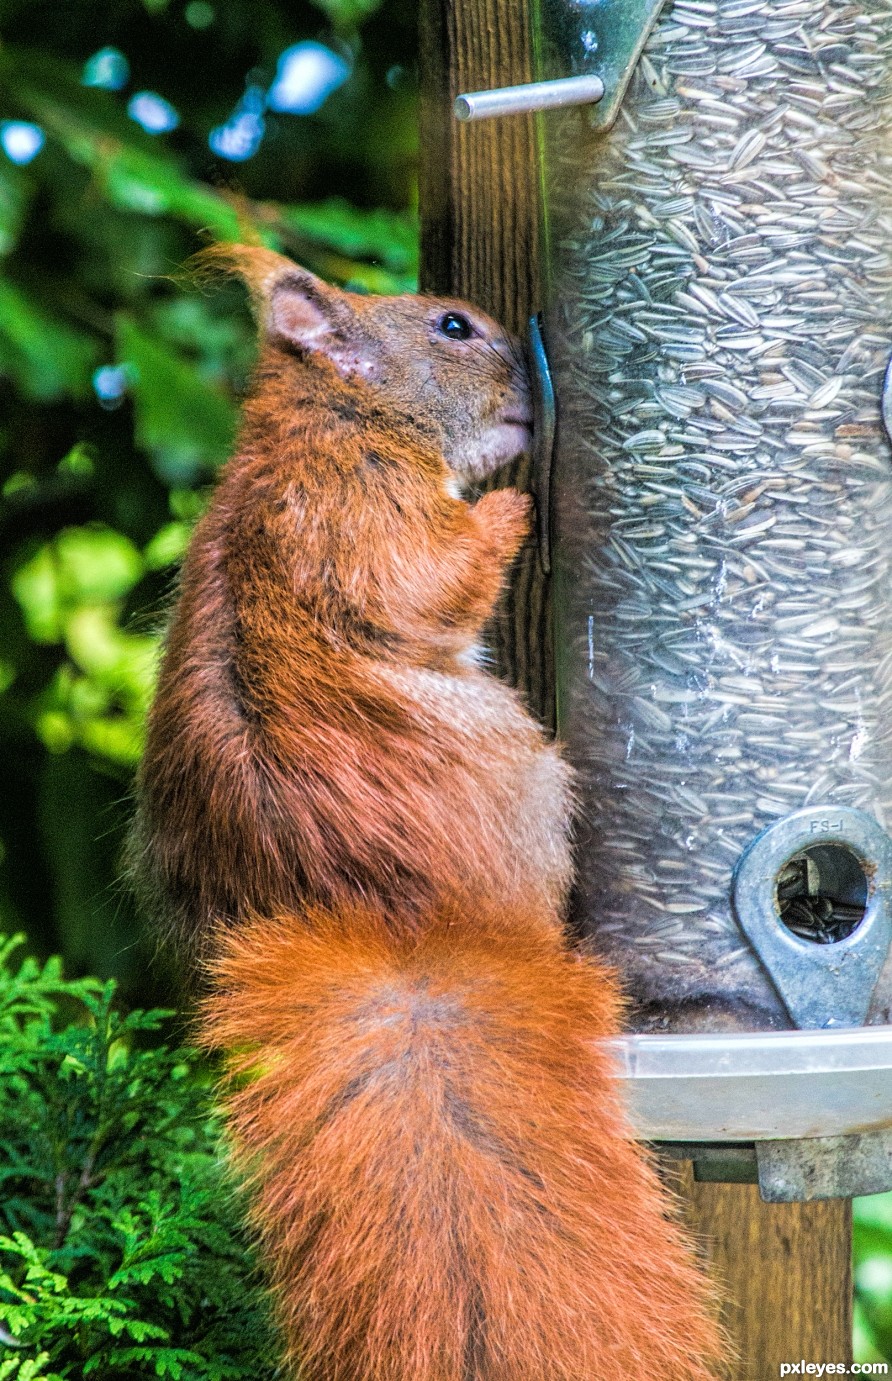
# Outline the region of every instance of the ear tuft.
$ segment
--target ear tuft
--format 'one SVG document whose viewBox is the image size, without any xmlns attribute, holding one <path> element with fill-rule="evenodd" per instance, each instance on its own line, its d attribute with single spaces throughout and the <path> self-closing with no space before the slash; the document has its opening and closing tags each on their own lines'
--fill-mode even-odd
<svg viewBox="0 0 892 1381">
<path fill-rule="evenodd" d="M 186 267 L 190 278 L 201 286 L 224 276 L 237 276 L 243 280 L 250 291 L 253 309 L 260 322 L 265 319 L 267 306 L 276 283 L 288 273 L 301 272 L 291 260 L 265 247 L 231 243 L 217 243 L 200 251 L 189 260 Z"/>
<path fill-rule="evenodd" d="M 361 337 L 348 294 L 332 286 L 284 256 L 261 246 L 220 243 L 201 251 L 190 260 L 188 267 L 193 281 L 206 282 L 221 275 L 240 276 L 249 288 L 255 317 L 267 338 L 302 352 L 316 352 L 328 358 L 345 378 L 361 372 L 369 378 L 374 371 L 374 362 L 369 356 L 369 343 Z"/>
</svg>

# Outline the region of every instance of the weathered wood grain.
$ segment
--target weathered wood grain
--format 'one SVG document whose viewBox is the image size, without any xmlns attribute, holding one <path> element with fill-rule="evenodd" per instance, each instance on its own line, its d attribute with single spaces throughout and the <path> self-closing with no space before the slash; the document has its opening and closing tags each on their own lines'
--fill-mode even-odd
<svg viewBox="0 0 892 1381">
<path fill-rule="evenodd" d="M 676 1186 L 682 1197 L 685 1215 L 725 1296 L 723 1319 L 738 1354 L 729 1365 L 729 1381 L 772 1381 L 780 1376 L 781 1363 L 849 1363 L 851 1359 L 851 1203 L 847 1199 L 796 1204 L 762 1204 L 755 1185 L 696 1184 L 693 1180 L 689 1162 L 679 1167 Z"/>
<path fill-rule="evenodd" d="M 538 235 L 538 176 L 533 119 L 524 115 L 461 126 L 451 115 L 452 100 L 458 92 L 531 80 L 531 58 L 525 4 L 480 0 L 423 0 L 421 7 L 421 145 L 422 289 L 466 297 L 522 333 L 540 302 Z M 549 725 L 554 715 L 547 587 L 532 544 L 519 557 L 510 591 L 489 638 L 504 675 L 525 694 L 533 710 Z M 522 488 L 529 489 L 529 468 L 521 465 L 510 478 Z"/>
</svg>

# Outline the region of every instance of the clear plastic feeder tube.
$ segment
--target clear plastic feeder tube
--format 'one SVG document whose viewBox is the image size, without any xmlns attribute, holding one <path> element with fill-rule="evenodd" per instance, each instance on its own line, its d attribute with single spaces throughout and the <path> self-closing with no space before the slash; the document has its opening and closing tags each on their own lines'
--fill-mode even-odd
<svg viewBox="0 0 892 1381">
<path fill-rule="evenodd" d="M 626 975 L 642 1030 L 790 1026 L 792 1017 L 732 908 L 732 874 L 759 831 L 805 807 L 853 808 L 892 828 L 892 456 L 881 418 L 883 381 L 892 350 L 892 3 L 880 0 L 675 0 L 657 19 L 611 130 L 595 130 L 585 107 L 542 115 L 549 292 L 544 334 L 557 395 L 557 441 L 551 482 L 559 731 L 580 774 L 578 924 Z M 832 946 L 856 932 L 873 886 L 871 864 L 841 839 L 802 848 L 780 865 L 773 886 L 778 924 L 809 943 Z M 549 31 L 550 0 L 542 6 L 542 77 L 565 75 L 559 37 Z M 892 993 L 888 962 L 873 991 L 867 1020 L 888 1022 Z M 588 48 L 598 47 L 598 5 L 591 9 Z"/>
</svg>

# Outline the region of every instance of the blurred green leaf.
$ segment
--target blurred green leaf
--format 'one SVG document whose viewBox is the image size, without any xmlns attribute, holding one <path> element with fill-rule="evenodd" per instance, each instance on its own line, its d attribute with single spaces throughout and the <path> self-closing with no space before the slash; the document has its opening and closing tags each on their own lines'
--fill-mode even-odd
<svg viewBox="0 0 892 1381">
<path fill-rule="evenodd" d="M 6 161 L 0 165 L 0 255 L 7 255 L 17 242 L 30 197 L 31 188 L 24 172 Z"/>
<path fill-rule="evenodd" d="M 196 292 L 179 291 L 175 296 L 151 303 L 151 325 L 154 333 L 167 343 L 182 351 L 186 357 L 195 359 L 204 378 L 215 383 L 228 381 L 233 368 L 247 374 L 255 358 L 254 328 L 245 315 L 221 307 L 219 293 L 208 297 Z"/>
<path fill-rule="evenodd" d="M 66 626 L 66 645 L 76 665 L 99 684 L 136 702 L 142 710 L 147 709 L 153 686 L 157 642 L 154 637 L 123 632 L 117 624 L 114 609 L 107 606 L 93 606 L 85 605 L 71 614 Z"/>
<path fill-rule="evenodd" d="M 383 0 L 311 0 L 326 15 L 335 26 L 344 29 L 354 29 L 381 8 Z"/>
<path fill-rule="evenodd" d="M 73 604 L 99 600 L 114 600 L 128 592 L 142 574 L 142 563 L 138 550 L 124 534 L 100 525 L 68 529 L 59 534 L 54 545 L 62 598 Z"/>
<path fill-rule="evenodd" d="M 63 629 L 56 565 L 51 547 L 47 544 L 25 565 L 16 572 L 12 581 L 12 591 L 23 611 L 29 636 L 33 641 L 41 643 L 53 643 L 61 640 Z"/>
<path fill-rule="evenodd" d="M 173 352 L 163 341 L 150 335 L 129 317 L 121 316 L 118 322 L 118 360 L 129 368 L 136 408 L 136 430 L 138 442 L 152 455 L 158 474 L 170 483 L 182 484 L 196 481 L 203 471 L 218 465 L 228 456 L 235 435 L 236 413 L 233 402 L 203 378 L 198 369 Z"/>
<path fill-rule="evenodd" d="M 95 467 L 89 448 L 84 443 L 78 443 L 62 458 L 57 467 L 60 473 L 74 475 L 85 478 L 93 475 Z"/>
<path fill-rule="evenodd" d="M 92 370 L 97 360 L 97 345 L 93 339 L 74 330 L 62 320 L 53 318 L 30 297 L 8 280 L 0 280 L 0 369 L 11 375 L 20 389 L 30 397 L 40 401 L 53 401 L 67 394 L 79 397 L 88 392 Z"/>
<path fill-rule="evenodd" d="M 190 525 L 194 523 L 202 514 L 205 510 L 210 491 L 185 488 L 173 488 L 169 494 L 169 504 L 170 512 L 178 519 Z"/>
<path fill-rule="evenodd" d="M 65 530 L 43 546 L 13 574 L 12 591 L 23 611 L 30 635 L 37 643 L 63 643 L 69 660 L 60 666 L 52 682 L 37 699 L 33 711 L 36 730 L 50 752 L 61 753 L 76 744 L 111 761 L 128 765 L 135 763 L 141 747 L 143 726 L 154 685 L 158 640 L 154 635 L 129 633 L 120 627 L 120 601 L 140 580 L 146 568 L 142 555 L 126 536 L 106 526 L 95 525 Z"/>
<path fill-rule="evenodd" d="M 881 1250 L 874 1254 L 862 1255 L 857 1268 L 858 1285 L 860 1290 L 869 1297 L 874 1305 L 887 1310 L 892 1303 L 892 1259 L 885 1251 Z"/>
<path fill-rule="evenodd" d="M 46 747 L 53 753 L 65 752 L 75 744 L 113 763 L 134 767 L 142 749 L 145 719 L 154 686 L 159 647 L 157 637 L 128 634 L 115 625 L 113 610 L 84 608 L 69 618 L 66 631 L 66 648 L 72 661 L 63 665 L 35 706 L 35 726 Z"/>
<path fill-rule="evenodd" d="M 854 1199 L 853 1204 L 855 1284 L 856 1296 L 854 1341 L 856 1361 L 882 1360 L 892 1357 L 892 1192 Z"/>
<path fill-rule="evenodd" d="M 157 532 L 145 549 L 143 555 L 146 566 L 151 570 L 158 570 L 180 561 L 185 553 L 192 531 L 191 525 L 183 522 L 176 521 L 168 524 Z"/>
<path fill-rule="evenodd" d="M 391 273 L 414 278 L 417 274 L 418 250 L 418 231 L 415 218 L 407 213 L 390 212 L 384 209 L 360 210 L 341 198 L 331 198 L 321 203 L 283 208 L 281 215 L 282 222 L 306 238 L 354 260 L 369 259 L 380 260 L 381 266 Z"/>
<path fill-rule="evenodd" d="M 867 1196 L 855 1200 L 854 1216 L 859 1229 L 874 1228 L 887 1233 L 892 1237 L 892 1193 Z"/>
<path fill-rule="evenodd" d="M 69 618 L 81 605 L 95 601 L 117 600 L 131 589 L 143 572 L 142 558 L 132 542 L 122 534 L 106 527 L 96 526 L 64 530 L 51 543 L 47 543 L 14 574 L 12 589 L 25 615 L 30 636 L 40 642 L 59 642 L 63 638 Z"/>
</svg>

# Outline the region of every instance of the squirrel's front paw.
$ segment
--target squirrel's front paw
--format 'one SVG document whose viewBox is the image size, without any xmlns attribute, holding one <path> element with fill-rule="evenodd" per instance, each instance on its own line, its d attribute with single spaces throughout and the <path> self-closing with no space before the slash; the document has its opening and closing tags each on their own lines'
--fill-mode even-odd
<svg viewBox="0 0 892 1381">
<path fill-rule="evenodd" d="M 514 556 L 530 532 L 533 505 L 532 496 L 512 488 L 493 490 L 483 496 L 474 507 L 473 511 L 480 526 L 491 544 L 506 561 Z"/>
</svg>

